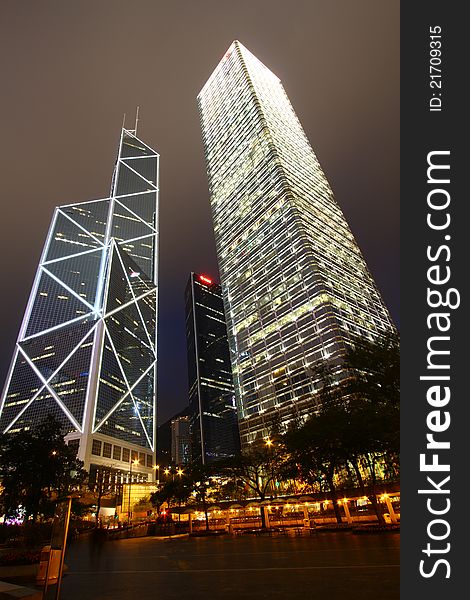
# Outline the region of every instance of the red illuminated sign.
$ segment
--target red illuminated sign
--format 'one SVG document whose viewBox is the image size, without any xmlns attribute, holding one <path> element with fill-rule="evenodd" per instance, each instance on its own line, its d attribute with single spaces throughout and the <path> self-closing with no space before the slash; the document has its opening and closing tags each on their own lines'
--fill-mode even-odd
<svg viewBox="0 0 470 600">
<path fill-rule="evenodd" d="M 208 285 L 212 284 L 212 280 L 209 278 L 203 275 L 199 275 L 199 280 L 203 282 L 203 283 L 210 284 Z"/>
</svg>

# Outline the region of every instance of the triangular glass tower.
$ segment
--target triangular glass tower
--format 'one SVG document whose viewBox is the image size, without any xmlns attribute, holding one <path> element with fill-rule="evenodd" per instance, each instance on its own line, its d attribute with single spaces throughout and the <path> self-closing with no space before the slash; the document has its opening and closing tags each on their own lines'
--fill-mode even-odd
<svg viewBox="0 0 470 600">
<path fill-rule="evenodd" d="M 123 129 L 110 198 L 60 206 L 55 211 L 17 342 L 0 405 L 0 432 L 4 434 L 29 428 L 43 418 L 53 415 L 61 421 L 70 443 L 77 446 L 79 458 L 84 460 L 86 469 L 102 465 L 127 472 L 130 460 L 140 460 L 133 472 L 149 477 L 153 473 L 156 423 L 156 333 L 157 296 L 158 188 L 159 155 L 138 138 L 135 131 Z"/>
</svg>

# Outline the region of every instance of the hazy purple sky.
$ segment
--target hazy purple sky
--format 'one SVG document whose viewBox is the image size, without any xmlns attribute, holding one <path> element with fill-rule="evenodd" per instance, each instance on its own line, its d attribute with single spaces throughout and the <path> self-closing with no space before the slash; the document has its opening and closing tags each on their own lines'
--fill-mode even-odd
<svg viewBox="0 0 470 600">
<path fill-rule="evenodd" d="M 196 96 L 232 41 L 238 39 L 280 77 L 396 322 L 399 318 L 399 1 L 351 0 L 133 0 L 65 1 L 3 0 L 0 9 L 1 110 L 3 139 L 0 150 L 1 190 L 0 254 L 2 281 L 0 380 L 2 387 L 54 206 L 108 196 L 123 114 L 131 127 L 137 104 L 140 108 L 139 135 L 161 154 L 160 202 L 159 423 L 187 404 L 186 364 L 184 324 L 184 289 L 190 270 L 218 276 Z"/>
</svg>

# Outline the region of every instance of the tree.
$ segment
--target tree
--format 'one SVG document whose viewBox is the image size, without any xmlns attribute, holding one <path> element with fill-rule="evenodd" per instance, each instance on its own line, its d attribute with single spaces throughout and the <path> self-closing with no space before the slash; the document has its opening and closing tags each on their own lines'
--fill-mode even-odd
<svg viewBox="0 0 470 600">
<path fill-rule="evenodd" d="M 40 512 L 47 510 L 47 505 L 53 498 L 65 496 L 84 481 L 87 475 L 83 468 L 83 462 L 77 459 L 75 451 L 66 444 L 62 431 L 62 425 L 54 417 L 48 417 L 31 430 L 26 430 L 2 436 L 0 450 L 0 477 L 3 487 L 0 497 L 3 511 L 7 517 L 18 516 L 21 506 L 26 519 L 30 518 L 35 522 Z"/>
<path fill-rule="evenodd" d="M 345 451 L 342 433 L 347 425 L 347 417 L 343 407 L 332 403 L 323 407 L 319 413 L 313 415 L 300 427 L 289 431 L 284 438 L 290 454 L 290 459 L 301 477 L 311 485 L 315 485 L 321 478 L 325 481 L 329 489 L 337 522 L 341 523 L 342 519 L 337 499 L 337 486 L 335 482 L 335 474 L 341 470 L 345 462 Z"/>
<path fill-rule="evenodd" d="M 150 503 L 159 511 L 161 506 L 166 502 L 170 509 L 174 502 L 181 508 L 182 504 L 187 501 L 191 493 L 191 485 L 187 477 L 178 476 L 178 479 L 167 480 L 157 491 L 150 494 Z"/>
<path fill-rule="evenodd" d="M 283 477 L 286 471 L 286 458 L 285 449 L 280 437 L 264 439 L 255 440 L 251 446 L 242 451 L 240 455 L 234 457 L 225 463 L 223 471 L 226 475 L 252 491 L 257 498 L 262 502 L 267 498 L 271 487 L 271 495 L 274 495 L 273 487 L 276 481 Z M 263 506 L 260 510 L 262 522 L 262 528 L 266 527 L 266 522 Z"/>
<path fill-rule="evenodd" d="M 347 378 L 338 381 L 333 369 L 323 367 L 318 371 L 320 384 L 316 395 L 318 410 L 303 424 L 298 425 L 286 434 L 286 443 L 291 454 L 291 460 L 304 479 L 312 485 L 319 481 L 319 476 L 326 481 L 332 498 L 337 520 L 342 522 L 337 500 L 337 478 L 352 464 L 360 489 L 365 490 L 360 464 L 365 466 L 370 475 L 371 500 L 379 522 L 382 518 L 375 491 L 377 461 L 387 457 L 396 465 L 399 445 L 399 344 L 395 335 L 373 342 L 359 338 L 346 355 L 343 365 L 347 370 Z"/>
<path fill-rule="evenodd" d="M 214 472 L 213 467 L 199 463 L 193 463 L 188 470 L 189 489 L 191 494 L 197 502 L 201 503 L 202 505 L 205 516 L 206 531 L 209 531 L 208 504 L 209 497 L 212 487 L 211 475 L 212 476 Z"/>
<path fill-rule="evenodd" d="M 399 339 L 397 335 L 393 334 L 372 342 L 364 339 L 358 339 L 346 355 L 345 365 L 349 371 L 350 376 L 347 381 L 348 409 L 351 422 L 351 428 L 347 441 L 350 452 L 354 459 L 353 465 L 361 485 L 363 484 L 358 464 L 359 459 L 370 474 L 370 498 L 379 521 L 383 519 L 377 500 L 376 492 L 377 474 L 376 465 L 379 460 L 384 460 L 392 476 L 396 477 L 399 467 L 400 429 L 400 364 Z"/>
<path fill-rule="evenodd" d="M 168 491 L 167 482 L 166 482 L 156 491 L 150 494 L 150 501 L 153 506 L 156 510 L 159 514 L 161 506 L 166 502 L 169 502 L 171 495 Z"/>
<path fill-rule="evenodd" d="M 347 384 L 347 392 L 351 398 L 350 407 L 351 413 L 356 421 L 363 419 L 368 427 L 368 434 L 364 431 L 370 447 L 368 451 L 381 452 L 388 455 L 393 459 L 398 456 L 400 444 L 400 414 L 399 410 L 400 396 L 400 366 L 399 341 L 397 336 L 389 336 L 373 343 L 367 340 L 359 340 L 346 356 L 345 366 L 349 369 L 350 375 Z"/>
</svg>

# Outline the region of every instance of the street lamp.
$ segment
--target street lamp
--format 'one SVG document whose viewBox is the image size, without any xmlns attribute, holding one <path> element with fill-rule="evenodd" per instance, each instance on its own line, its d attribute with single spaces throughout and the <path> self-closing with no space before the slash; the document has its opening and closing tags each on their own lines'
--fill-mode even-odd
<svg viewBox="0 0 470 600">
<path fill-rule="evenodd" d="M 153 465 L 154 475 L 154 479 L 156 480 L 157 484 L 158 486 L 160 482 L 159 476 L 159 472 L 160 466 L 158 465 Z"/>
<path fill-rule="evenodd" d="M 130 506 L 131 499 L 131 495 L 132 475 L 132 464 L 136 465 L 140 464 L 138 459 L 134 459 L 134 460 L 130 462 L 130 474 L 129 481 L 128 502 L 128 525 L 130 525 L 131 521 L 131 504 Z"/>
</svg>

